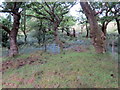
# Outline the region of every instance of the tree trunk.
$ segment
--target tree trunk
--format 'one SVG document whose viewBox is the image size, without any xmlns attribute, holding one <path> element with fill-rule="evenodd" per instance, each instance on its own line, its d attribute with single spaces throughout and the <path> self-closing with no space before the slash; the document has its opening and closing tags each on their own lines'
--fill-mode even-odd
<svg viewBox="0 0 120 90">
<path fill-rule="evenodd" d="M 82 8 L 86 16 L 87 18 L 88 16 L 88 20 L 90 24 L 90 36 L 92 39 L 93 45 L 97 53 L 104 53 L 106 51 L 105 48 L 105 37 L 103 33 L 100 29 L 98 25 L 97 20 L 94 14 L 94 11 L 93 11 L 88 3 L 89 2 L 80 2 Z"/>
<path fill-rule="evenodd" d="M 70 36 L 70 32 L 68 27 L 66 27 L 66 30 L 67 36 Z"/>
<path fill-rule="evenodd" d="M 116 19 L 117 25 L 118 32 L 120 35 L 120 20 L 116 18 L 115 21 Z"/>
<path fill-rule="evenodd" d="M 103 22 L 102 27 L 102 31 L 104 34 L 105 36 L 106 34 L 106 27 L 105 22 Z"/>
<path fill-rule="evenodd" d="M 109 22 L 103 22 L 102 27 L 102 31 L 106 37 L 106 35 L 107 31 L 106 33 L 107 27 L 107 26 Z"/>
<path fill-rule="evenodd" d="M 58 29 L 56 24 L 54 24 L 54 32 L 55 40 L 56 44 L 60 44 L 59 43 L 58 31 L 57 29 Z"/>
<path fill-rule="evenodd" d="M 23 20 L 22 18 L 23 21 L 21 21 L 21 31 L 23 32 L 24 36 L 24 43 L 26 44 L 27 43 L 27 39 L 26 28 L 26 17 L 25 15 Z M 24 26 L 23 27 L 23 25 L 24 25 Z"/>
<path fill-rule="evenodd" d="M 25 16 L 24 14 L 24 28 L 23 32 L 25 37 L 24 38 L 25 45 L 27 43 L 27 39 L 26 28 L 26 8 L 24 11 Z M 24 6 L 25 7 L 26 7 L 25 3 Z"/>
<path fill-rule="evenodd" d="M 87 21 L 86 23 L 86 31 L 87 35 L 86 33 L 86 38 L 88 38 L 89 34 L 89 30 L 87 25 Z"/>
<path fill-rule="evenodd" d="M 43 28 L 42 30 L 43 34 L 43 42 L 45 53 L 47 51 L 46 40 L 46 33 L 45 29 L 47 28 Z"/>
<path fill-rule="evenodd" d="M 74 27 L 73 30 L 73 37 L 76 37 L 76 33 Z"/>
<path fill-rule="evenodd" d="M 81 30 L 80 34 L 82 34 L 83 33 L 84 25 L 81 25 Z"/>
<path fill-rule="evenodd" d="M 23 32 L 25 37 L 24 38 L 24 42 L 27 43 L 27 39 L 26 28 L 26 16 L 24 15 L 24 28 Z M 26 10 L 25 9 L 24 13 L 25 15 L 26 14 Z"/>
<path fill-rule="evenodd" d="M 64 31 L 64 27 L 62 27 L 62 34 Z"/>
<path fill-rule="evenodd" d="M 70 36 L 70 34 L 67 30 L 67 36 Z"/>
<path fill-rule="evenodd" d="M 58 27 L 58 26 L 55 22 L 54 27 L 54 32 L 55 40 L 56 44 L 60 46 L 61 50 L 63 50 L 63 44 L 60 40 L 58 34 L 58 29 L 57 31 Z"/>
<path fill-rule="evenodd" d="M 26 45 L 27 42 L 27 35 L 25 31 L 23 31 L 24 35 L 24 41 Z"/>
<path fill-rule="evenodd" d="M 17 37 L 19 26 L 20 22 L 19 24 L 20 18 L 20 14 L 16 13 L 18 14 L 13 14 L 13 20 L 14 18 L 13 27 L 9 35 L 10 41 L 10 45 L 9 56 L 13 56 L 12 57 L 18 54 L 18 50 L 17 41 Z"/>
<path fill-rule="evenodd" d="M 51 31 L 51 28 L 49 26 L 48 31 Z"/>
</svg>

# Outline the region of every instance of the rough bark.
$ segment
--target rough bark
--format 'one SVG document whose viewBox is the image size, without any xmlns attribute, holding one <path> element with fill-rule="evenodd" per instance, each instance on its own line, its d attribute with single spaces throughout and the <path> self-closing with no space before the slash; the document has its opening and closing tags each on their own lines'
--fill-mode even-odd
<svg viewBox="0 0 120 90">
<path fill-rule="evenodd" d="M 19 28 L 21 15 L 20 15 L 19 11 L 20 5 L 23 3 L 20 3 L 14 2 L 14 9 L 12 10 L 13 18 L 13 24 L 10 34 L 9 33 L 10 45 L 9 56 L 12 57 L 17 55 L 18 53 L 17 39 L 18 30 Z"/>
<path fill-rule="evenodd" d="M 9 36 L 10 40 L 10 45 L 9 56 L 14 56 L 18 54 L 18 50 L 17 41 L 17 37 L 19 26 L 20 22 L 19 24 L 20 18 L 20 14 L 16 13 L 17 14 L 13 14 L 13 20 L 14 18 L 13 27 L 11 31 Z M 17 12 L 17 11 L 16 10 L 16 12 Z"/>
<path fill-rule="evenodd" d="M 9 11 L 10 10 L 3 11 L 5 10 L 1 11 L 4 12 L 11 13 L 11 14 L 13 17 L 13 25 L 11 30 L 10 30 L 6 27 L 0 24 L 0 28 L 1 26 L 3 30 L 4 29 L 9 35 L 10 48 L 9 51 L 9 56 L 12 57 L 18 54 L 17 38 L 17 37 L 19 26 L 20 22 L 19 24 L 21 16 L 20 15 L 19 9 L 22 3 L 23 2 L 14 2 L 13 8 L 8 8 L 11 10 Z M 9 4 L 8 2 L 7 4 Z"/>
<path fill-rule="evenodd" d="M 58 24 L 56 23 L 54 23 L 54 35 L 56 44 L 60 46 L 61 50 L 63 50 L 63 44 L 60 40 L 58 34 Z"/>
<path fill-rule="evenodd" d="M 90 25 L 90 36 L 92 39 L 93 45 L 97 53 L 104 53 L 106 51 L 105 48 L 105 37 L 103 33 L 99 28 L 96 17 L 95 18 L 94 12 L 91 8 L 89 4 L 87 3 L 89 2 L 80 2 L 82 8 L 86 16 L 87 18 L 88 16 L 88 20 Z"/>
<path fill-rule="evenodd" d="M 56 23 L 54 23 L 54 32 L 55 40 L 56 44 L 59 44 L 59 41 L 58 30 L 57 31 L 58 28 Z"/>
</svg>

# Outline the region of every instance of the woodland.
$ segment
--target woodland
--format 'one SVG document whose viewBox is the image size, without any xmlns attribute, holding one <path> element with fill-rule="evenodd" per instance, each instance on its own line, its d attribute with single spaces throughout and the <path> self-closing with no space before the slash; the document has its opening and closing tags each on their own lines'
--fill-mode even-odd
<svg viewBox="0 0 120 90">
<path fill-rule="evenodd" d="M 35 2 L 30 1 L 28 2 L 1 2 L 0 5 L 0 64 L 1 64 L 0 71 L 1 75 L 2 73 L 2 78 L 0 82 L 2 82 L 2 86 L 0 88 L 118 88 L 118 67 L 119 63 L 120 43 L 120 2 L 105 2 L 101 0 L 99 2 L 87 0 L 86 2 L 81 2 L 78 0 L 71 2 L 66 1 L 62 2 L 57 0 L 53 2 L 46 0 Z M 76 5 L 80 7 L 77 12 L 78 16 L 74 16 L 70 14 L 71 9 L 75 7 Z"/>
</svg>

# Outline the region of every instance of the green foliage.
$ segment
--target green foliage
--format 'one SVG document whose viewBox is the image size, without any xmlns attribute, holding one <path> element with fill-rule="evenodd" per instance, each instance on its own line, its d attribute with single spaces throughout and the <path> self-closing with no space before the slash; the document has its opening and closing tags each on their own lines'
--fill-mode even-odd
<svg viewBox="0 0 120 90">
<path fill-rule="evenodd" d="M 54 31 L 53 33 L 53 30 L 49 30 L 51 31 L 47 30 L 49 27 L 49 22 L 48 22 L 44 20 L 37 20 L 37 22 L 35 26 L 33 27 L 35 30 L 35 34 L 34 32 L 33 37 L 37 39 L 38 41 L 39 46 L 41 44 L 46 44 L 49 40 L 53 38 L 53 37 L 50 36 L 53 35 Z"/>
<path fill-rule="evenodd" d="M 64 19 L 65 16 L 64 15 L 68 13 L 70 8 L 70 6 L 74 5 L 68 2 L 46 2 L 40 3 L 38 2 L 34 3 L 36 2 L 32 3 L 27 7 L 31 7 L 30 10 L 33 11 L 34 18 L 35 17 L 38 19 L 44 19 L 51 23 L 53 27 L 53 23 L 59 23 L 58 26 L 61 22 L 62 21 L 66 21 L 65 17 Z M 72 24 L 74 22 L 68 22 Z M 71 19 L 70 21 L 72 21 Z"/>
<path fill-rule="evenodd" d="M 60 23 L 60 27 L 67 27 L 75 25 L 76 21 L 75 18 L 71 17 L 73 16 L 65 15 L 62 22 Z"/>
<path fill-rule="evenodd" d="M 2 40 L 1 45 L 4 47 L 8 47 L 9 49 L 9 45 L 8 38 L 9 40 L 8 33 L 6 33 L 3 29 L 2 32 Z"/>
<path fill-rule="evenodd" d="M 9 38 L 8 33 L 2 29 L 0 29 L 1 35 L 2 36 L 1 39 L 1 44 L 4 48 L 5 47 L 9 48 L 9 40 L 8 42 Z M 0 18 L 0 22 L 4 25 L 11 29 L 11 22 L 12 24 L 11 19 L 11 15 L 10 17 L 9 13 L 6 19 L 3 17 Z"/>
</svg>

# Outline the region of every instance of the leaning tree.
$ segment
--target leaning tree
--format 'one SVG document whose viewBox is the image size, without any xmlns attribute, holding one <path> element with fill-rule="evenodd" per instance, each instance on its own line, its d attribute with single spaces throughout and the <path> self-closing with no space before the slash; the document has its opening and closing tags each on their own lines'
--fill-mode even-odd
<svg viewBox="0 0 120 90">
<path fill-rule="evenodd" d="M 105 37 L 103 32 L 101 31 L 97 22 L 97 20 L 95 16 L 95 12 L 88 3 L 89 2 L 80 2 L 80 4 L 85 14 L 88 19 L 88 21 L 90 25 L 90 36 L 92 39 L 93 44 L 95 49 L 97 53 L 104 53 L 105 51 Z"/>
</svg>

